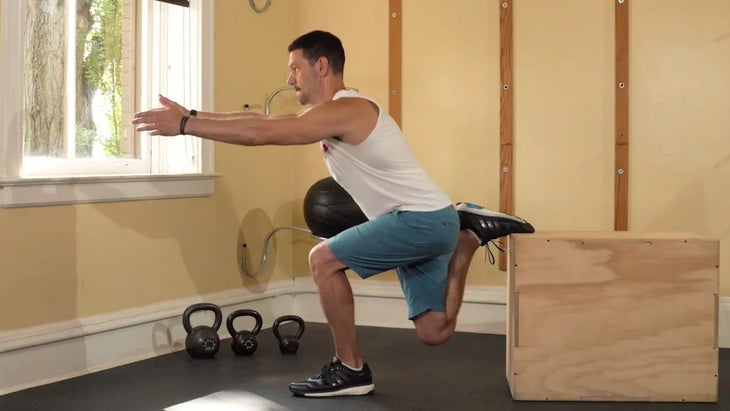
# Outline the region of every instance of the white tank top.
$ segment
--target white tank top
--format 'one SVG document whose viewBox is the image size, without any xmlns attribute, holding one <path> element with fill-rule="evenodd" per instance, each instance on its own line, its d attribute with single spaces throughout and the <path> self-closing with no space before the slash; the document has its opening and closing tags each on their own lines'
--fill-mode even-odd
<svg viewBox="0 0 730 411">
<path fill-rule="evenodd" d="M 408 211 L 435 211 L 451 205 L 451 200 L 431 179 L 412 153 L 398 125 L 374 100 L 360 95 L 353 90 L 339 90 L 332 100 L 343 98 L 365 98 L 377 106 L 379 113 L 376 125 L 371 134 L 361 143 L 357 145 L 348 144 L 337 138 L 328 138 L 320 142 L 324 160 L 333 178 L 350 194 L 366 216 L 371 219 L 395 210 Z"/>
</svg>

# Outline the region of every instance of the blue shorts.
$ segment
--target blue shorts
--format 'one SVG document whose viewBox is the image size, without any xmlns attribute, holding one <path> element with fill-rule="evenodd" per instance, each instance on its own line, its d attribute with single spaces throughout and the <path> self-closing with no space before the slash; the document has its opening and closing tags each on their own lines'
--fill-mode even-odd
<svg viewBox="0 0 730 411">
<path fill-rule="evenodd" d="M 344 231 L 327 240 L 328 247 L 338 259 L 363 279 L 395 268 L 405 296 L 409 311 L 409 320 L 429 310 L 445 312 L 445 299 L 447 286 L 448 266 L 458 240 L 459 219 L 456 211 L 452 205 L 440 210 L 428 212 L 394 211 Z"/>
</svg>

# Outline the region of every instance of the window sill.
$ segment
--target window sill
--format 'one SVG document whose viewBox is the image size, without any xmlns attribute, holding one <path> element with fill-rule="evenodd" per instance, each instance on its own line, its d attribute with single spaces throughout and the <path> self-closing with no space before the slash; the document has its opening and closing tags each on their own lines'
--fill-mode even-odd
<svg viewBox="0 0 730 411">
<path fill-rule="evenodd" d="M 215 180 L 220 174 L 181 174 L 179 175 L 130 175 L 108 176 L 40 177 L 0 180 L 0 207 L 5 208 L 87 203 L 128 201 L 173 198 L 203 197 L 213 195 Z"/>
</svg>

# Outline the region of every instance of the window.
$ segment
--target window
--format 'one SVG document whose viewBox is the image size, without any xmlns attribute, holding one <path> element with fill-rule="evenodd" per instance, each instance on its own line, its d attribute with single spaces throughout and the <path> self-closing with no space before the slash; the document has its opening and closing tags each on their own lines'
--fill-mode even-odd
<svg viewBox="0 0 730 411">
<path fill-rule="evenodd" d="M 162 93 L 188 107 L 212 111 L 212 0 L 193 0 L 185 7 L 149 0 L 76 0 L 61 2 L 34 0 L 0 0 L 0 86 L 0 206 L 15 206 L 209 195 L 213 189 L 212 144 L 189 136 L 162 138 L 136 133 L 131 123 L 134 112 L 156 106 L 158 94 Z"/>
</svg>

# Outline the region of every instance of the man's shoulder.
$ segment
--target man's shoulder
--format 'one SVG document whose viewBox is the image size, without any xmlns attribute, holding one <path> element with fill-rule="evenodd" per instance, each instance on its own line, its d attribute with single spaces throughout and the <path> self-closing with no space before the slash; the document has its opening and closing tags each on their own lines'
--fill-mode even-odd
<svg viewBox="0 0 730 411">
<path fill-rule="evenodd" d="M 326 108 L 339 109 L 346 109 L 357 110 L 370 109 L 375 108 L 377 112 L 380 107 L 376 101 L 372 99 L 357 95 L 359 96 L 346 97 L 338 98 L 317 104 Z"/>
</svg>

